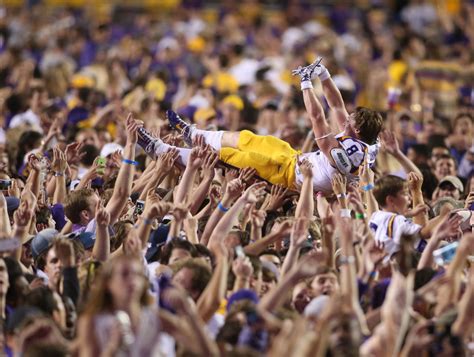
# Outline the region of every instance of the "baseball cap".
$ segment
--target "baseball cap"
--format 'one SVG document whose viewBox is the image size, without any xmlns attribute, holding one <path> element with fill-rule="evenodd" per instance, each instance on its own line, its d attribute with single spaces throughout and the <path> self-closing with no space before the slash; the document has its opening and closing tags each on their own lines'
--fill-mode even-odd
<svg viewBox="0 0 474 357">
<path fill-rule="evenodd" d="M 51 241 L 60 233 L 55 229 L 51 228 L 47 228 L 39 232 L 33 239 L 31 243 L 31 247 L 33 258 L 35 259 L 49 248 Z"/>
<path fill-rule="evenodd" d="M 464 187 L 461 181 L 458 177 L 454 176 L 446 176 L 439 182 L 438 187 L 445 183 L 449 183 L 453 185 L 455 188 L 461 192 L 465 191 L 464 190 Z"/>
<path fill-rule="evenodd" d="M 209 120 L 214 117 L 216 117 L 217 114 L 215 110 L 211 108 L 199 108 L 194 114 L 194 121 L 205 121 Z"/>
<path fill-rule="evenodd" d="M 259 299 L 257 294 L 254 290 L 248 289 L 240 289 L 234 293 L 228 298 L 226 308 L 227 312 L 231 310 L 232 305 L 237 302 L 243 300 L 249 300 L 254 303 L 258 305 Z"/>
<path fill-rule="evenodd" d="M 66 236 L 69 239 L 75 240 L 79 240 L 84 247 L 85 251 L 86 250 L 92 249 L 95 243 L 95 239 L 94 238 L 95 236 L 93 232 L 89 232 L 85 231 L 81 232 L 77 231 L 79 232 L 73 232 Z"/>
<path fill-rule="evenodd" d="M 148 248 L 145 255 L 146 260 L 150 263 L 150 261 L 156 254 L 166 242 L 170 227 L 170 224 L 161 224 L 150 236 L 148 243 Z"/>
<path fill-rule="evenodd" d="M 106 157 L 112 154 L 117 151 L 123 152 L 123 147 L 120 145 L 116 143 L 112 142 L 113 143 L 108 143 L 103 146 L 100 153 L 100 156 L 105 157 Z"/>
<path fill-rule="evenodd" d="M 20 199 L 16 197 L 10 196 L 6 197 L 5 198 L 7 205 L 7 209 L 8 213 L 10 216 L 19 208 L 20 204 Z"/>
</svg>

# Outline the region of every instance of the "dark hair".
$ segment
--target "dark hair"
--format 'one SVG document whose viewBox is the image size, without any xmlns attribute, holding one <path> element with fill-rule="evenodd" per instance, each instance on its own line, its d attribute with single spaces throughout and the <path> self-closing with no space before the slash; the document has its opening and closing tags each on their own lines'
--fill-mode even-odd
<svg viewBox="0 0 474 357">
<path fill-rule="evenodd" d="M 425 144 L 414 144 L 410 146 L 409 149 L 411 148 L 417 155 L 420 155 L 426 158 L 427 159 L 431 156 L 431 152 L 429 147 Z"/>
<path fill-rule="evenodd" d="M 378 136 L 382 129 L 384 124 L 383 119 L 380 113 L 374 110 L 368 108 L 362 107 L 357 107 L 354 113 L 354 117 L 355 123 L 356 128 L 360 130 L 359 136 L 361 140 L 368 144 L 373 144 L 377 141 Z"/>
<path fill-rule="evenodd" d="M 188 251 L 192 257 L 197 257 L 197 251 L 193 244 L 186 240 L 178 238 L 172 238 L 163 248 L 160 253 L 159 262 L 162 264 L 167 265 L 171 256 L 173 249 L 182 249 Z"/>
<path fill-rule="evenodd" d="M 337 277 L 339 276 L 337 270 L 326 265 L 320 265 L 316 270 L 316 272 L 314 276 L 315 277 L 319 275 L 328 274 L 333 274 Z"/>
<path fill-rule="evenodd" d="M 206 264 L 199 260 L 195 259 L 187 259 L 181 262 L 177 262 L 174 268 L 175 274 L 183 269 L 188 269 L 193 272 L 193 276 L 191 280 L 191 284 L 189 293 L 192 295 L 197 294 L 197 300 L 207 286 L 212 277 L 212 273 L 210 269 Z"/>
<path fill-rule="evenodd" d="M 96 158 L 96 157 L 100 155 L 100 153 L 99 149 L 95 146 L 91 144 L 88 144 L 83 146 L 80 152 L 81 154 L 85 154 L 81 160 L 81 163 L 87 166 L 91 166 Z"/>
<path fill-rule="evenodd" d="M 95 194 L 94 190 L 87 188 L 78 190 L 72 191 L 67 197 L 66 201 L 64 205 L 64 212 L 67 218 L 74 224 L 78 224 L 81 219 L 81 211 L 89 209 L 89 203 L 88 199 Z"/>
<path fill-rule="evenodd" d="M 401 191 L 405 188 L 406 181 L 397 176 L 391 175 L 387 175 L 377 180 L 373 193 L 376 200 L 380 207 L 386 207 L 386 198 L 389 196 L 395 196 Z"/>
<path fill-rule="evenodd" d="M 54 311 L 59 309 L 56 301 L 54 298 L 54 293 L 49 287 L 45 286 L 41 286 L 30 291 L 27 295 L 25 299 L 26 304 L 33 307 L 36 307 L 47 315 L 52 317 Z"/>
<path fill-rule="evenodd" d="M 51 216 L 51 212 L 49 208 L 46 206 L 42 207 L 41 207 L 36 210 L 36 224 L 48 224 L 48 221 Z"/>
<path fill-rule="evenodd" d="M 18 148 L 16 164 L 16 168 L 19 169 L 23 163 L 24 158 L 25 154 L 37 147 L 43 136 L 38 132 L 33 130 L 28 130 L 23 132 L 20 137 L 18 143 Z"/>
<path fill-rule="evenodd" d="M 211 262 L 211 266 L 213 266 L 214 268 L 215 262 L 214 254 L 204 245 L 202 244 L 195 244 L 194 247 L 196 248 L 197 256 L 198 257 L 205 257 L 209 258 Z"/>
</svg>

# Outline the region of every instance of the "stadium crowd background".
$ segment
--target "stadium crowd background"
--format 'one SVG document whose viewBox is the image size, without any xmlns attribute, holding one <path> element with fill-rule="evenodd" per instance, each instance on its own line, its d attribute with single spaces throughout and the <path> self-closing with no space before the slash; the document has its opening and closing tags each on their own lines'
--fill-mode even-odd
<svg viewBox="0 0 474 357">
<path fill-rule="evenodd" d="M 474 352 L 474 242 L 469 211 L 474 200 L 472 177 L 474 166 L 473 123 L 474 87 L 474 2 L 465 0 L 359 1 L 213 1 L 122 1 L 7 1 L 0 8 L 0 236 L 0 305 L 3 351 L 8 355 L 41 356 L 175 355 L 366 356 L 468 356 Z M 290 70 L 313 61 L 321 55 L 350 112 L 361 105 L 383 112 L 386 131 L 373 175 L 361 177 L 364 185 L 375 185 L 374 194 L 382 211 L 389 211 L 401 192 L 413 208 L 400 217 L 400 228 L 392 234 L 397 243 L 396 253 L 386 251 L 369 229 L 371 216 L 364 191 L 336 180 L 333 185 L 336 196 L 311 193 L 310 215 L 298 208 L 308 196 L 269 185 L 265 194 L 253 185 L 255 171 L 223 168 L 209 148 L 197 149 L 188 168 L 178 165 L 172 152 L 152 162 L 137 145 L 136 124 L 126 118 L 129 113 L 167 143 L 185 146 L 178 132 L 171 131 L 164 114 L 172 108 L 199 128 L 211 130 L 250 130 L 258 134 L 277 136 L 303 152 L 316 150 L 298 81 Z M 459 242 L 455 255 L 433 260 L 433 250 Z M 341 197 L 349 202 L 353 218 L 340 217 Z M 315 90 L 322 99 L 320 82 L 314 80 Z M 424 238 L 414 251 L 413 239 Z"/>
</svg>

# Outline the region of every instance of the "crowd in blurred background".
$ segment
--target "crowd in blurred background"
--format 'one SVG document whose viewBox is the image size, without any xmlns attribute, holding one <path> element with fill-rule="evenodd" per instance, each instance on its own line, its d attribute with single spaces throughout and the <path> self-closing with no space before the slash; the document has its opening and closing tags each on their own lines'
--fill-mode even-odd
<svg viewBox="0 0 474 357">
<path fill-rule="evenodd" d="M 2 353 L 11 356 L 189 356 L 259 356 L 468 356 L 474 353 L 474 236 L 472 230 L 474 155 L 474 2 L 469 0 L 239 1 L 148 1 L 139 2 L 31 1 L 7 1 L 0 11 L 0 307 Z M 187 147 L 180 132 L 171 128 L 164 113 L 171 109 L 200 130 L 243 131 L 280 138 L 302 152 L 318 151 L 298 79 L 291 71 L 314 61 L 321 56 L 350 113 L 362 106 L 379 111 L 385 121 L 377 161 L 355 184 L 338 175 L 332 182 L 333 192 L 296 191 L 262 182 L 253 168 L 233 168 L 218 161 L 219 153 L 202 144 L 191 152 L 191 160 L 184 167 L 173 150 L 152 160 L 137 143 L 139 126 L 171 145 Z M 329 122 L 334 120 L 319 79 L 313 80 L 314 90 L 326 110 Z M 383 215 L 389 218 L 383 231 L 375 223 Z M 304 171 L 304 179 L 311 181 L 311 170 Z"/>
</svg>

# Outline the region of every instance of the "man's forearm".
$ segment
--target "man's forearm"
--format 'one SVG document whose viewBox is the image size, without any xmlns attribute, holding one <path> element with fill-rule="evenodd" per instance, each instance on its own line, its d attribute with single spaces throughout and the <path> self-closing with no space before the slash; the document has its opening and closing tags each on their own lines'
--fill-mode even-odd
<svg viewBox="0 0 474 357">
<path fill-rule="evenodd" d="M 180 203 L 184 203 L 188 202 L 187 200 L 188 192 L 191 191 L 197 169 L 188 164 L 182 176 L 181 181 L 178 185 L 175 195 L 174 200 L 175 204 Z"/>
<path fill-rule="evenodd" d="M 301 217 L 311 218 L 313 215 L 314 209 L 313 190 L 312 177 L 305 177 L 303 182 L 299 199 L 297 205 L 295 215 L 296 218 L 303 218 Z"/>
<path fill-rule="evenodd" d="M 96 230 L 96 238 L 92 254 L 95 259 L 103 262 L 107 261 L 110 254 L 110 240 L 107 226 L 103 226 L 97 225 Z"/>
<path fill-rule="evenodd" d="M 64 174 L 61 176 L 56 176 L 54 181 L 56 182 L 53 198 L 53 204 L 63 204 L 65 200 L 67 193 L 66 184 L 66 180 Z"/>
<path fill-rule="evenodd" d="M 131 193 L 132 186 L 135 169 L 135 165 L 130 163 L 122 162 L 118 175 L 112 196 L 106 208 L 110 215 L 110 224 L 114 224 L 118 220 L 123 209 L 124 208 Z M 123 160 L 134 161 L 135 159 L 135 144 L 127 143 L 124 149 Z"/>
</svg>

